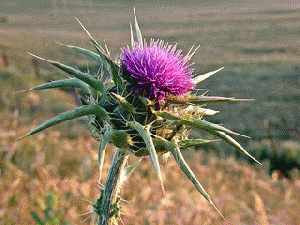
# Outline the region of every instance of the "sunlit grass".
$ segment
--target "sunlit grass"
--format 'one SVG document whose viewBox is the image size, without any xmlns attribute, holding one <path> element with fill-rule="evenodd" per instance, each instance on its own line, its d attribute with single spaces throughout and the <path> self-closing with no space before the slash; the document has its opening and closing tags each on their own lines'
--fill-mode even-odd
<svg viewBox="0 0 300 225">
<path fill-rule="evenodd" d="M 262 167 L 255 168 L 249 165 L 240 165 L 234 158 L 220 159 L 200 150 L 196 152 L 183 152 L 187 162 L 207 191 L 213 198 L 216 205 L 226 217 L 226 222 L 213 210 L 202 196 L 195 190 L 193 186 L 176 165 L 175 160 L 169 159 L 165 164 L 160 158 L 166 193 L 166 198 L 161 194 L 160 184 L 153 171 L 150 159 L 145 159 L 138 167 L 136 171 L 123 186 L 121 195 L 123 199 L 120 203 L 124 206 L 122 217 L 123 224 L 256 224 L 296 224 L 300 223 L 298 215 L 300 211 L 298 200 L 300 196 L 300 176 L 298 171 L 293 171 L 293 180 L 279 180 L 275 177 L 269 177 L 267 163 Z M 30 129 L 22 126 L 26 121 L 19 121 L 20 117 L 17 114 L 7 119 L 1 112 L 1 121 L 7 121 L 1 125 L 1 136 L 0 215 L 0 222 L 4 224 L 34 223 L 31 211 L 43 218 L 47 195 L 52 192 L 58 194 L 58 203 L 54 211 L 61 210 L 61 224 L 67 223 L 72 224 L 91 224 L 97 216 L 88 210 L 92 209 L 91 203 L 99 196 L 99 185 L 97 181 L 99 174 L 97 159 L 97 141 L 82 135 L 88 130 L 84 125 L 72 139 L 68 138 L 67 130 L 60 126 L 35 136 L 24 139 L 12 145 L 4 146 Z M 111 160 L 114 149 L 109 148 L 105 160 L 103 177 L 105 177 Z M 201 163 L 205 158 L 206 164 Z M 31 120 L 28 114 L 27 119 Z M 105 183 L 102 178 L 101 183 Z"/>
</svg>

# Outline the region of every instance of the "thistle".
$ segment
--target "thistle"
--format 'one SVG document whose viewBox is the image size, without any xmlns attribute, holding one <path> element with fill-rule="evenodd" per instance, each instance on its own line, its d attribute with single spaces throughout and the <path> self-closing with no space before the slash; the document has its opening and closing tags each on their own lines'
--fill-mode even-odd
<svg viewBox="0 0 300 225">
<path fill-rule="evenodd" d="M 101 76 L 88 74 L 58 62 L 44 59 L 30 54 L 49 63 L 67 73 L 70 78 L 51 82 L 29 89 L 33 90 L 42 90 L 54 88 L 71 87 L 82 90 L 81 102 L 82 106 L 66 112 L 41 124 L 21 138 L 35 134 L 59 123 L 86 115 L 89 120 L 89 126 L 91 134 L 99 143 L 99 158 L 100 180 L 106 145 L 110 143 L 117 147 L 114 157 L 105 182 L 105 187 L 101 189 L 101 194 L 99 198 L 93 205 L 94 210 L 100 218 L 98 224 L 105 224 L 116 223 L 120 217 L 120 203 L 119 191 L 121 184 L 142 160 L 138 160 L 134 165 L 124 168 L 128 157 L 132 154 L 138 157 L 150 156 L 155 171 L 160 181 L 163 193 L 165 194 L 157 155 L 172 153 L 180 168 L 196 188 L 223 217 L 183 158 L 181 150 L 196 147 L 215 140 L 189 139 L 189 129 L 201 129 L 219 137 L 247 155 L 257 162 L 240 144 L 230 136 L 238 134 L 220 125 L 214 124 L 204 119 L 205 116 L 214 115 L 217 111 L 201 107 L 210 103 L 240 101 L 246 101 L 246 99 L 240 99 L 220 97 L 211 97 L 203 95 L 197 96 L 192 94 L 196 84 L 206 79 L 224 68 L 202 75 L 195 76 L 190 60 L 198 48 L 192 47 L 187 55 L 183 55 L 181 50 L 176 50 L 176 45 L 172 46 L 160 40 L 150 40 L 150 44 L 143 39 L 135 16 L 135 36 L 131 24 L 131 46 L 122 47 L 121 55 L 113 60 L 108 50 L 97 43 L 79 21 L 78 21 L 89 37 L 97 53 L 75 46 L 63 45 L 87 56 L 100 64 Z M 110 76 L 106 81 L 101 78 L 104 73 Z"/>
</svg>

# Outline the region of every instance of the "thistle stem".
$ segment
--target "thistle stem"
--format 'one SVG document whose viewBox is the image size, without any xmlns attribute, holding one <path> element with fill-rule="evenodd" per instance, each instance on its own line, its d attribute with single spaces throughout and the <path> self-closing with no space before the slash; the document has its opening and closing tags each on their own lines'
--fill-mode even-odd
<svg viewBox="0 0 300 225">
<path fill-rule="evenodd" d="M 121 174 L 127 161 L 128 157 L 125 150 L 117 148 L 116 152 L 115 154 L 106 179 L 105 186 L 103 193 L 101 197 L 101 209 L 99 212 L 99 218 L 98 225 L 110 225 L 113 223 L 114 215 L 116 215 L 116 212 L 114 212 L 115 208 L 115 204 L 117 200 L 118 194 L 120 190 L 120 184 L 121 186 L 120 180 Z"/>
</svg>

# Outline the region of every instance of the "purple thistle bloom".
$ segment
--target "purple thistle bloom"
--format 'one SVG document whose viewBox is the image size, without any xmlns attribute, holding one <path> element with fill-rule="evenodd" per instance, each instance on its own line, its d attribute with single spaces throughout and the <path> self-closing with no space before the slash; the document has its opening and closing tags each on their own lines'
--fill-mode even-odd
<svg viewBox="0 0 300 225">
<path fill-rule="evenodd" d="M 160 40 L 155 41 L 151 39 L 149 48 L 146 41 L 144 45 L 136 43 L 136 45 L 131 50 L 129 46 L 122 49 L 123 58 L 122 61 L 122 68 L 131 75 L 126 79 L 131 83 L 130 87 L 137 95 L 141 95 L 155 101 L 156 105 L 160 108 L 161 103 L 167 102 L 167 94 L 178 96 L 182 95 L 187 92 L 193 90 L 194 85 L 191 81 L 193 74 L 193 69 L 188 68 L 194 63 L 188 63 L 189 59 L 181 55 L 182 50 L 176 51 L 176 45 L 172 46 L 164 43 L 164 41 Z"/>
</svg>

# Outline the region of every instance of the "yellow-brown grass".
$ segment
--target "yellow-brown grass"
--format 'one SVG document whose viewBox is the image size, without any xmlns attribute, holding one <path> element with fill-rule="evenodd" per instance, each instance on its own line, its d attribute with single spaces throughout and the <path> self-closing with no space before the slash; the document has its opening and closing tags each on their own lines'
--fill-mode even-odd
<svg viewBox="0 0 300 225">
<path fill-rule="evenodd" d="M 125 224 L 280 224 L 299 224 L 300 175 L 294 172 L 294 181 L 272 179 L 268 176 L 266 167 L 254 168 L 248 165 L 240 165 L 232 158 L 221 160 L 199 152 L 189 151 L 184 153 L 188 163 L 215 203 L 226 218 L 225 222 L 218 214 L 197 191 L 192 184 L 182 173 L 172 158 L 165 163 L 161 161 L 161 166 L 166 192 L 166 199 L 162 195 L 159 182 L 149 159 L 144 159 L 131 176 L 124 184 L 121 191 L 123 209 L 122 220 Z M 92 208 L 89 202 L 95 201 L 99 195 L 99 189 L 97 181 L 99 174 L 97 162 L 97 142 L 88 137 L 78 136 L 73 140 L 63 137 L 62 130 L 52 130 L 48 132 L 27 138 L 7 147 L 2 146 L 1 152 L 0 199 L 0 224 L 35 224 L 29 211 L 33 210 L 42 217 L 46 196 L 53 191 L 59 196 L 59 202 L 56 210 L 62 209 L 61 223 L 68 221 L 72 224 L 93 224 L 96 214 L 83 214 Z M 2 144 L 7 143 L 15 138 L 15 133 L 12 133 L 13 122 L 1 128 L 1 133 L 8 135 L 1 139 Z M 113 148 L 109 147 L 105 158 L 103 182 L 113 154 Z M 209 162 L 206 166 L 200 163 L 203 157 L 209 157 Z M 132 157 L 130 163 L 134 162 L 137 158 Z M 91 215 L 89 219 L 85 219 Z"/>
</svg>

